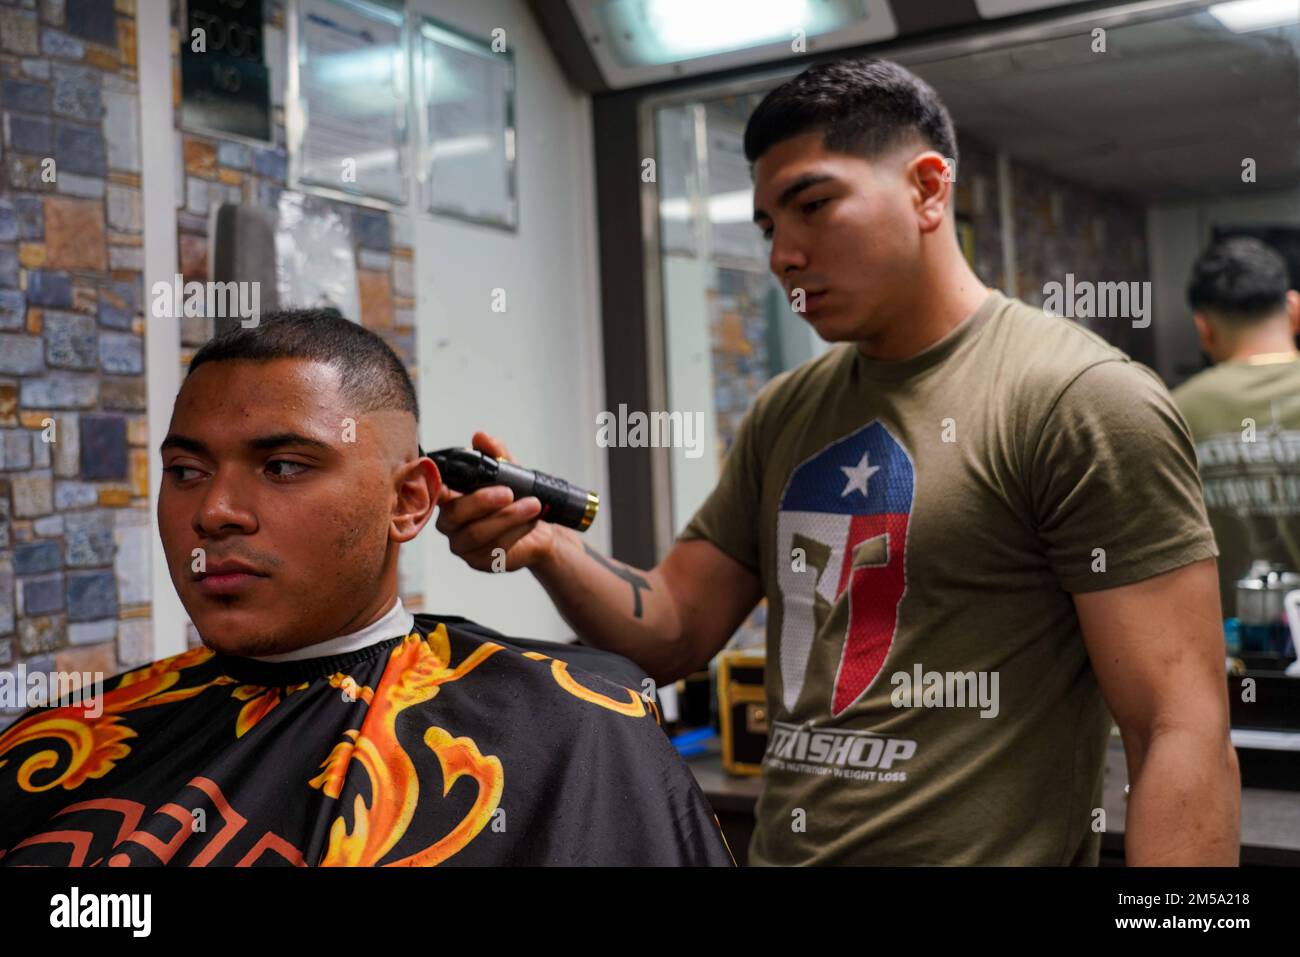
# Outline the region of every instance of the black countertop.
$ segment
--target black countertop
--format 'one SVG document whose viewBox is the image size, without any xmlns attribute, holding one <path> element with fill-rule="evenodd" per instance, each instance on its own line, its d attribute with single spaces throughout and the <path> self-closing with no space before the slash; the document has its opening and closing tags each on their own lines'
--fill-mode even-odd
<svg viewBox="0 0 1300 957">
<path fill-rule="evenodd" d="M 1242 789 L 1241 814 L 1241 863 L 1252 865 L 1300 866 L 1300 791 L 1246 787 Z M 734 777 L 723 771 L 719 754 L 714 752 L 686 759 L 718 815 L 752 816 L 755 804 L 762 789 L 761 777 Z M 1122 855 L 1127 802 L 1124 789 L 1128 781 L 1122 743 L 1114 737 L 1107 752 L 1103 802 L 1106 813 L 1107 831 L 1103 836 L 1103 854 Z"/>
</svg>

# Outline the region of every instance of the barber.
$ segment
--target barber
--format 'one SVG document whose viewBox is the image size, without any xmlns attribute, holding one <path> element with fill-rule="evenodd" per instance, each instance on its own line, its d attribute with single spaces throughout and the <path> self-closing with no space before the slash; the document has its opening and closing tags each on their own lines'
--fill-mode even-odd
<svg viewBox="0 0 1300 957">
<path fill-rule="evenodd" d="M 952 207 L 956 141 L 948 113 L 930 86 L 892 62 L 851 60 L 815 66 L 768 94 L 747 123 L 744 147 L 754 175 L 754 222 L 771 244 L 770 269 L 820 337 L 843 345 L 767 383 L 743 421 L 715 490 L 655 569 L 631 570 L 595 552 L 578 533 L 538 519 L 540 503 L 498 487 L 443 497 L 437 526 L 470 566 L 488 571 L 503 548 L 506 569 L 529 568 L 583 641 L 627 656 L 662 684 L 704 668 L 764 595 L 768 600 L 767 696 L 772 728 L 749 860 L 763 864 L 1095 864 L 1106 822 L 1101 803 L 1104 758 L 1114 718 L 1123 738 L 1131 787 L 1125 826 L 1129 864 L 1233 865 L 1238 857 L 1239 776 L 1230 738 L 1214 548 L 1187 429 L 1159 378 L 1090 332 L 984 287 L 960 254 Z M 479 432 L 473 445 L 494 456 L 509 456 L 503 442 Z"/>
</svg>

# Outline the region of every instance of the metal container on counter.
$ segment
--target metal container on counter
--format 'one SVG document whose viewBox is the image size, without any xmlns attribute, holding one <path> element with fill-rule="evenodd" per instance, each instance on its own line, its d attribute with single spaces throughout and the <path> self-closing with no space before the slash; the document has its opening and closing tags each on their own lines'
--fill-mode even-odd
<svg viewBox="0 0 1300 957">
<path fill-rule="evenodd" d="M 1240 635 L 1240 649 L 1243 654 L 1274 656 L 1281 659 L 1294 657 L 1293 644 L 1284 607 L 1284 598 L 1287 593 L 1300 587 L 1300 574 L 1289 570 L 1285 566 L 1265 561 L 1256 561 L 1236 586 L 1237 615 Z"/>
</svg>

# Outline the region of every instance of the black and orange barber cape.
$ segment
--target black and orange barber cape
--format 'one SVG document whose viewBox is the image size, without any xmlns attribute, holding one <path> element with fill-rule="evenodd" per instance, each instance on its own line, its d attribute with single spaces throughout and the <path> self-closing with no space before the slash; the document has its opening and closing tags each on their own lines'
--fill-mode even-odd
<svg viewBox="0 0 1300 957">
<path fill-rule="evenodd" d="M 575 646 L 506 638 L 461 618 L 417 614 L 413 631 L 348 654 L 272 664 L 197 648 L 111 679 L 97 704 L 30 710 L 0 735 L 0 865 L 381 865 L 725 865 L 733 862 L 708 802 L 660 727 L 657 708 L 641 691 L 640 674 L 626 659 Z"/>
</svg>

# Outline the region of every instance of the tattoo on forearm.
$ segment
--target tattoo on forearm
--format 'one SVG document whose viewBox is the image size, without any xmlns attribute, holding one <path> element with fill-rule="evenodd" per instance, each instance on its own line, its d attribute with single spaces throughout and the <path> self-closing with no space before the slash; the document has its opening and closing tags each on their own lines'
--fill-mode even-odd
<svg viewBox="0 0 1300 957">
<path fill-rule="evenodd" d="M 592 548 L 584 543 L 583 548 L 588 555 L 617 576 L 630 584 L 633 590 L 634 600 L 633 614 L 635 618 L 642 618 L 643 608 L 641 596 L 641 589 L 652 590 L 646 578 L 636 573 L 627 567 L 608 559 Z"/>
</svg>

